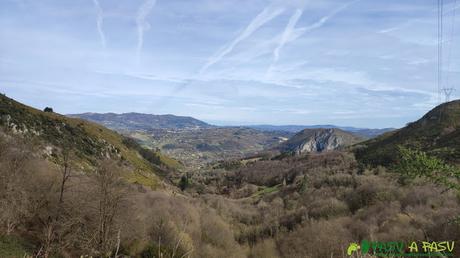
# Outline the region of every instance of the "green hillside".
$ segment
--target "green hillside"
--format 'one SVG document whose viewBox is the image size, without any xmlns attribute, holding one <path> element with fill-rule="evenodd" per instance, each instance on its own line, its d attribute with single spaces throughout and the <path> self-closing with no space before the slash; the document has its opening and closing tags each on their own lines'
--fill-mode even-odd
<svg viewBox="0 0 460 258">
<path fill-rule="evenodd" d="M 397 162 L 398 156 L 397 146 L 399 145 L 424 151 L 431 155 L 438 157 L 451 162 L 458 163 L 460 159 L 460 100 L 457 100 L 439 105 L 425 115 L 417 121 L 409 124 L 405 127 L 401 129 L 387 133 L 383 135 L 360 144 L 354 148 L 357 159 L 367 164 L 376 165 L 388 165 Z"/>
<path fill-rule="evenodd" d="M 98 161 L 106 158 L 117 159 L 123 162 L 124 166 L 129 167 L 132 173 L 127 176 L 128 180 L 152 187 L 156 187 L 159 181 L 157 176 L 164 173 L 169 168 L 177 166 L 177 162 L 159 153 L 142 148 L 135 142 L 115 132 L 95 123 L 76 118 L 71 118 L 52 112 L 45 112 L 29 107 L 3 95 L 0 95 L 0 126 L 5 132 L 25 136 L 43 149 L 43 155 L 51 160 L 56 161 L 59 152 L 64 149 L 71 150 L 75 155 L 81 170 L 91 171 Z"/>
</svg>

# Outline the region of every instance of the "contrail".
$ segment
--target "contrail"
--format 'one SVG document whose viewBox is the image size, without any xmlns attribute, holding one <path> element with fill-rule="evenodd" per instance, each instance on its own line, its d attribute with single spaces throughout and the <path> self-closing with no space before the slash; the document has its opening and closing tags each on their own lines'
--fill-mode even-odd
<svg viewBox="0 0 460 258">
<path fill-rule="evenodd" d="M 322 27 L 328 20 L 332 18 L 340 12 L 347 8 L 351 5 L 361 0 L 354 0 L 339 7 L 335 9 L 327 15 L 321 18 L 316 22 L 309 26 L 303 28 L 295 29 L 294 28 L 303 13 L 302 9 L 297 9 L 291 17 L 282 35 L 278 45 L 275 49 L 273 53 L 273 60 L 270 66 L 267 71 L 267 75 L 269 75 L 273 69 L 279 59 L 280 51 L 284 46 L 287 43 L 299 37 L 306 32 Z M 292 36 L 294 31 L 298 35 Z"/>
<path fill-rule="evenodd" d="M 102 28 L 103 24 L 103 19 L 104 19 L 103 15 L 103 11 L 100 5 L 98 0 L 93 0 L 97 13 L 97 27 L 98 31 L 102 46 L 105 48 L 106 48 L 106 38 Z"/>
<path fill-rule="evenodd" d="M 291 17 L 283 33 L 280 41 L 278 45 L 274 51 L 274 61 L 277 62 L 279 58 L 279 55 L 281 48 L 285 45 L 289 38 L 294 28 L 301 16 L 303 12 L 303 10 L 299 9 L 297 9 L 293 15 Z"/>
<path fill-rule="evenodd" d="M 156 0 L 147 0 L 139 7 L 136 18 L 137 30 L 138 37 L 137 48 L 136 52 L 137 58 L 139 61 L 141 51 L 143 46 L 144 32 L 145 31 L 149 29 L 150 25 L 149 23 L 145 21 L 146 18 L 149 14 L 155 5 L 156 4 Z"/>
<path fill-rule="evenodd" d="M 332 18 L 340 12 L 347 8 L 351 5 L 361 0 L 354 0 L 339 7 L 334 10 L 329 14 L 323 17 L 319 20 L 313 24 L 305 28 L 305 32 L 307 32 L 313 30 L 322 26 L 330 19 Z"/>
<path fill-rule="evenodd" d="M 207 63 L 200 69 L 200 74 L 204 73 L 207 69 L 213 65 L 218 62 L 225 56 L 230 53 L 237 44 L 250 36 L 259 28 L 274 18 L 281 14 L 284 10 L 284 8 L 278 7 L 274 9 L 272 6 L 268 6 L 251 21 L 249 25 L 245 28 L 243 32 L 231 42 L 221 50 L 209 58 Z"/>
<path fill-rule="evenodd" d="M 290 39 L 291 35 L 292 34 L 297 23 L 303 13 L 303 9 L 296 9 L 296 10 L 289 20 L 288 24 L 286 25 L 285 29 L 282 34 L 279 42 L 277 46 L 273 52 L 273 60 L 267 72 L 268 73 L 270 73 L 274 66 L 278 61 L 279 59 L 280 51 L 284 46 Z"/>
</svg>

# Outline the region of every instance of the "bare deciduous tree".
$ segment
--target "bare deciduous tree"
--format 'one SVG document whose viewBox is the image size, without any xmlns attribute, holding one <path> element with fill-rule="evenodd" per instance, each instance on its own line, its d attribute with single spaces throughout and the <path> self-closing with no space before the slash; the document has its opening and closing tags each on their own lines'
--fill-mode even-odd
<svg viewBox="0 0 460 258">
<path fill-rule="evenodd" d="M 53 247 L 56 246 L 60 249 L 65 245 L 63 239 L 75 222 L 75 221 L 69 208 L 75 208 L 72 206 L 65 206 L 64 200 L 64 196 L 72 171 L 73 153 L 67 149 L 63 149 L 61 155 L 59 180 L 57 184 L 58 199 L 54 209 L 50 211 L 49 215 L 44 224 L 44 240 L 43 247 L 44 257 L 48 257 L 52 251 Z"/>
<path fill-rule="evenodd" d="M 0 144 L 0 216 L 1 226 L 7 235 L 11 234 L 27 213 L 27 197 L 22 182 L 25 177 L 25 168 L 27 160 L 30 158 L 30 153 L 23 141 L 7 139 L 2 136 Z"/>
<path fill-rule="evenodd" d="M 97 221 L 97 229 L 95 233 L 95 247 L 99 255 L 108 255 L 116 247 L 117 235 L 120 229 L 117 225 L 117 217 L 119 214 L 120 205 L 124 198 L 125 192 L 125 183 L 121 176 L 121 169 L 114 161 L 104 161 L 99 165 L 96 173 L 94 176 L 94 182 L 95 186 L 94 191 L 97 210 L 96 209 Z"/>
</svg>

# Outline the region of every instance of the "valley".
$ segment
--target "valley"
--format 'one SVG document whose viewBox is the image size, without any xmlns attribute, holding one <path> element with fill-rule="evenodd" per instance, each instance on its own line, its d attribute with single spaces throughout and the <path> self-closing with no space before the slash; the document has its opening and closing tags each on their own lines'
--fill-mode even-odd
<svg viewBox="0 0 460 258">
<path fill-rule="evenodd" d="M 152 148 L 158 148 L 166 154 L 177 159 L 190 168 L 199 168 L 218 161 L 225 160 L 239 159 L 247 156 L 256 155 L 286 140 L 292 134 L 285 132 L 263 132 L 253 129 L 241 127 L 218 127 L 214 128 L 186 130 L 180 130 L 160 129 L 148 132 L 127 132 L 125 134 L 138 140 L 143 145 Z"/>
<path fill-rule="evenodd" d="M 71 117 L 76 117 L 95 122 L 117 131 L 122 134 L 137 140 L 142 145 L 151 149 L 157 149 L 181 162 L 189 169 L 197 169 L 218 161 L 243 158 L 250 155 L 255 155 L 288 139 L 293 133 L 285 131 L 263 131 L 246 127 L 224 127 L 214 126 L 190 117 L 181 117 L 170 115 L 126 114 L 96 114 L 80 114 L 68 115 Z M 147 119 L 139 119 L 139 117 Z"/>
<path fill-rule="evenodd" d="M 458 126 L 452 117 L 456 116 L 458 101 L 438 107 L 414 124 L 369 140 L 339 129 L 330 128 L 306 129 L 294 134 L 287 132 L 269 132 L 243 127 L 176 128 L 172 129 L 147 127 L 137 124 L 135 130 L 119 129 L 120 134 L 92 122 L 33 109 L 2 95 L 0 103 L 1 130 L 0 159 L 2 177 L 8 179 L 2 194 L 3 219 L 2 229 L 10 232 L 0 238 L 0 257 L 15 254 L 39 254 L 43 250 L 49 253 L 86 254 L 101 255 L 116 252 L 135 257 L 155 257 L 158 252 L 168 257 L 347 257 L 344 249 L 350 242 L 374 238 L 383 240 L 439 239 L 459 239 L 460 225 L 451 223 L 460 212 L 460 203 L 455 188 L 431 181 L 422 175 L 410 177 L 392 166 L 370 160 L 375 144 L 406 144 L 393 136 L 409 132 L 426 132 L 433 114 L 443 113 L 442 127 L 449 128 L 449 134 L 454 136 Z M 104 215 L 90 207 L 107 208 L 111 218 L 104 227 L 105 237 L 97 232 L 99 222 L 90 218 Z M 438 156 L 449 162 L 457 160 L 455 144 Z M 109 198 L 116 209 L 101 205 L 100 198 Z M 51 229 L 52 235 L 41 235 L 43 228 Z M 441 128 L 431 131 L 442 135 L 447 131 Z M 21 195 L 12 194 L 8 189 L 21 190 Z M 36 208 L 32 203 L 50 203 Z M 109 190 L 106 195 L 100 195 L 102 188 Z M 93 233 L 101 242 L 90 240 Z M 43 195 L 46 185 L 53 186 Z M 458 180 L 455 173 L 448 180 Z M 19 158 L 23 166 L 14 165 Z M 432 144 L 421 138 L 416 138 L 427 144 Z"/>
<path fill-rule="evenodd" d="M 334 150 L 348 146 L 373 136 L 389 131 L 391 129 L 371 129 L 343 127 L 347 130 L 341 130 L 339 126 L 328 125 L 323 128 L 318 126 L 243 126 L 214 126 L 190 117 L 181 117 L 170 115 L 154 115 L 134 113 L 118 114 L 110 113 L 106 114 L 86 113 L 69 115 L 71 117 L 76 117 L 100 124 L 117 131 L 122 134 L 137 140 L 142 145 L 151 149 L 157 149 L 181 162 L 189 169 L 200 169 L 218 161 L 241 159 L 250 156 L 262 155 L 267 151 L 275 151 L 288 152 L 297 145 L 303 145 L 304 138 L 308 138 L 308 132 L 313 133 L 317 132 L 321 134 L 322 130 L 332 130 L 333 137 L 327 150 Z M 321 139 L 317 142 L 313 139 L 315 145 L 320 146 L 325 139 Z M 305 128 L 306 135 L 295 135 Z M 309 151 L 316 151 L 321 152 L 322 148 L 313 150 L 312 146 Z M 296 137 L 288 141 L 292 136 Z"/>
</svg>

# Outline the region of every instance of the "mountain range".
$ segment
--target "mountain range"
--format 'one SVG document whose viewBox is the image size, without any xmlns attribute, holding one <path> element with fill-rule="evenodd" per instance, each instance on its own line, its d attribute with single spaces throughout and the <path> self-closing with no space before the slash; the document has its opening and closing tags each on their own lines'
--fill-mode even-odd
<svg viewBox="0 0 460 258">
<path fill-rule="evenodd" d="M 83 119 L 100 124 L 135 139 L 147 148 L 158 149 L 170 156 L 177 159 L 189 167 L 194 167 L 198 168 L 204 165 L 221 160 L 243 158 L 249 155 L 256 155 L 266 150 L 273 149 L 283 152 L 294 152 L 299 154 L 306 152 L 317 152 L 340 149 L 366 139 L 373 137 L 393 129 L 370 129 L 329 125 L 314 125 L 310 126 L 294 125 L 279 126 L 271 125 L 237 126 L 215 126 L 191 117 L 168 115 L 157 115 L 137 113 L 125 113 L 121 114 L 109 113 L 84 113 L 82 114 L 73 114 L 68 116 Z M 277 147 L 281 143 L 286 142 L 289 138 L 291 140 Z"/>
<path fill-rule="evenodd" d="M 283 131 L 295 133 L 299 132 L 304 129 L 318 129 L 322 128 L 323 129 L 336 128 L 345 131 L 350 132 L 365 138 L 372 138 L 382 134 L 396 129 L 394 128 L 387 128 L 377 129 L 361 128 L 346 126 L 339 126 L 327 124 L 328 125 L 249 125 L 248 127 L 266 131 Z"/>
<path fill-rule="evenodd" d="M 158 115 L 138 113 L 130 112 L 132 113 L 124 113 L 120 114 L 112 113 L 93 113 L 71 114 L 67 116 L 71 117 L 75 117 L 98 123 L 114 130 L 123 131 L 131 131 L 138 130 L 147 131 L 155 129 L 186 129 L 209 128 L 214 127 L 206 123 L 192 117 L 169 115 L 171 114 L 162 115 Z"/>
<path fill-rule="evenodd" d="M 336 128 L 345 131 L 350 132 L 365 138 L 372 138 L 389 131 L 396 130 L 393 128 L 373 129 L 352 127 L 348 126 L 324 125 L 256 125 L 234 126 L 220 126 L 212 125 L 192 117 L 171 115 L 159 115 L 139 113 L 124 113 L 120 114 L 112 113 L 84 113 L 80 114 L 69 114 L 70 117 L 76 117 L 98 123 L 115 130 L 122 131 L 134 131 L 138 130 L 147 131 L 155 129 L 165 129 L 184 130 L 223 127 L 246 127 L 256 129 L 261 131 L 274 132 L 278 131 L 292 133 L 296 133 L 306 129 L 325 129 Z"/>
</svg>

